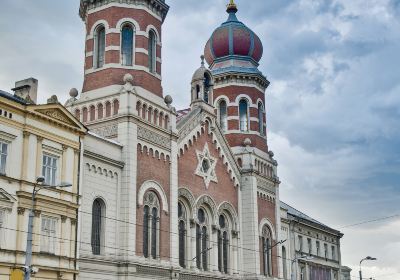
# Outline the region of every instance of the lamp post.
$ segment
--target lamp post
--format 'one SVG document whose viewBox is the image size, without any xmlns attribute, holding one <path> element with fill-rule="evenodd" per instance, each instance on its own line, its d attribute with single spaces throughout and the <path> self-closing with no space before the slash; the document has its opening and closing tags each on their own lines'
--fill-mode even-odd
<svg viewBox="0 0 400 280">
<path fill-rule="evenodd" d="M 37 177 L 32 194 L 32 198 L 31 207 L 29 214 L 28 229 L 27 237 L 26 256 L 25 264 L 23 268 L 24 272 L 24 280 L 30 280 L 31 272 L 35 272 L 31 266 L 32 254 L 33 229 L 34 213 L 35 208 L 36 204 L 36 196 L 38 192 L 42 189 L 53 189 L 57 187 L 64 188 L 73 186 L 72 184 L 63 182 L 59 185 L 55 186 L 45 185 L 45 178 L 41 176 Z"/>
<path fill-rule="evenodd" d="M 361 266 L 363 261 L 369 260 L 373 261 L 378 259 L 375 258 L 370 256 L 367 256 L 367 257 L 361 260 L 360 263 L 360 267 L 359 274 L 360 280 L 362 280 L 362 271 Z"/>
<path fill-rule="evenodd" d="M 312 258 L 314 257 L 310 256 L 302 255 L 304 256 L 296 257 L 296 258 L 292 260 L 291 265 L 291 280 L 296 280 L 297 278 L 297 274 L 298 260 L 302 260 L 306 261 L 314 259 Z M 296 263 L 296 278 L 295 275 L 293 272 L 293 264 Z"/>
</svg>

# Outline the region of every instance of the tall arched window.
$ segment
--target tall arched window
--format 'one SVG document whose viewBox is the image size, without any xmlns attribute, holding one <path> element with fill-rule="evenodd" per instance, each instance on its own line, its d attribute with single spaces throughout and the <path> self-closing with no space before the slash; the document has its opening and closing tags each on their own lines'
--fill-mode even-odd
<svg viewBox="0 0 400 280">
<path fill-rule="evenodd" d="M 108 100 L 106 103 L 106 107 L 105 105 L 106 109 L 106 117 L 110 117 L 111 115 L 111 104 Z"/>
<path fill-rule="evenodd" d="M 220 215 L 219 220 L 219 225 L 220 229 L 218 231 L 218 268 L 221 273 L 223 273 L 227 274 L 228 272 L 228 267 L 229 247 L 228 232 L 229 232 L 228 228 L 227 221 L 224 215 Z"/>
<path fill-rule="evenodd" d="M 221 128 L 224 132 L 227 131 L 227 104 L 225 100 L 221 100 L 219 104 L 219 120 Z"/>
<path fill-rule="evenodd" d="M 149 255 L 153 259 L 157 259 L 159 254 L 159 221 L 160 205 L 158 197 L 155 193 L 150 191 L 151 192 L 147 192 L 144 198 L 143 226 L 143 254 L 145 258 L 149 258 Z"/>
<path fill-rule="evenodd" d="M 95 106 L 93 105 L 91 105 L 89 110 L 90 116 L 90 121 L 94 121 L 95 119 Z"/>
<path fill-rule="evenodd" d="M 133 64 L 134 43 L 134 30 L 131 24 L 126 24 L 122 27 L 121 34 L 121 59 L 122 65 L 128 66 L 132 66 Z"/>
<path fill-rule="evenodd" d="M 179 224 L 178 228 L 179 234 L 179 262 L 180 266 L 184 268 L 186 267 L 185 253 L 186 241 L 185 243 L 186 235 L 186 211 L 184 206 L 179 201 L 178 206 L 178 214 Z"/>
<path fill-rule="evenodd" d="M 205 73 L 204 76 L 204 101 L 207 103 L 209 103 L 210 94 L 211 82 L 211 78 L 208 73 Z"/>
<path fill-rule="evenodd" d="M 98 119 L 102 119 L 104 114 L 104 108 L 103 104 L 99 103 L 101 104 L 98 104 L 97 108 L 98 114 Z"/>
<path fill-rule="evenodd" d="M 94 200 L 92 207 L 92 224 L 91 239 L 92 253 L 95 255 L 100 255 L 101 253 L 102 244 L 104 239 L 103 234 L 104 223 L 105 211 L 105 205 L 104 203 L 101 199 L 97 198 L 99 199 Z"/>
<path fill-rule="evenodd" d="M 286 279 L 287 279 L 287 256 L 286 249 L 283 245 L 282 250 L 282 262 L 283 266 L 282 264 L 283 270 L 283 278 Z"/>
<path fill-rule="evenodd" d="M 151 29 L 149 33 L 148 48 L 149 67 L 149 71 L 153 73 L 156 71 L 156 52 L 157 44 L 156 46 L 157 38 L 155 32 L 152 30 Z"/>
<path fill-rule="evenodd" d="M 248 131 L 248 104 L 247 100 L 243 99 L 239 101 L 239 106 L 240 124 L 240 130 L 243 131 Z"/>
<path fill-rule="evenodd" d="M 82 116 L 83 114 L 82 118 L 84 123 L 88 122 L 87 121 L 88 115 L 88 110 L 85 106 L 82 111 Z"/>
<path fill-rule="evenodd" d="M 201 270 L 206 271 L 208 270 L 208 229 L 207 225 L 208 219 L 206 212 L 204 209 L 200 208 L 197 213 L 198 223 L 196 226 L 196 262 L 197 268 Z"/>
<path fill-rule="evenodd" d="M 259 133 L 262 135 L 264 135 L 264 110 L 263 106 L 261 102 L 259 102 L 258 105 L 258 115 L 259 129 Z"/>
<path fill-rule="evenodd" d="M 117 115 L 119 111 L 119 102 L 118 100 L 114 100 L 113 103 L 113 115 Z"/>
<path fill-rule="evenodd" d="M 105 60 L 105 50 L 106 34 L 104 26 L 100 26 L 96 28 L 95 41 L 95 68 L 99 68 L 103 67 Z"/>
<path fill-rule="evenodd" d="M 262 230 L 262 235 L 261 239 L 262 243 L 262 253 L 263 257 L 262 258 L 262 262 L 263 272 L 265 276 L 272 276 L 272 253 L 271 249 L 272 241 L 272 236 L 271 231 L 268 226 L 264 226 Z"/>
</svg>

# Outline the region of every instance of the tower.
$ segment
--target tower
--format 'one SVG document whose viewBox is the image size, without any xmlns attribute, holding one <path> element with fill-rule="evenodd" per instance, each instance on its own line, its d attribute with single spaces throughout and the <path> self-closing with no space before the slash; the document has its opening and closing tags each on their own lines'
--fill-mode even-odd
<svg viewBox="0 0 400 280">
<path fill-rule="evenodd" d="M 259 37 L 249 28 L 236 17 L 238 10 L 235 1 L 231 0 L 227 7 L 228 19 L 213 32 L 205 47 L 204 54 L 214 79 L 213 96 L 213 104 L 217 113 L 218 123 L 223 131 L 241 170 L 241 208 L 242 247 L 248 250 L 242 250 L 242 268 L 249 275 L 249 279 L 259 279 L 253 275 L 263 275 L 269 277 L 279 277 L 280 273 L 277 256 L 280 249 L 278 246 L 271 247 L 279 240 L 280 219 L 279 188 L 279 180 L 276 175 L 277 163 L 273 158 L 273 153 L 268 149 L 266 128 L 265 101 L 265 92 L 269 85 L 269 81 L 258 68 L 263 52 L 263 46 Z"/>
<path fill-rule="evenodd" d="M 205 58 L 202 54 L 201 59 L 201 66 L 197 69 L 193 75 L 191 83 L 191 107 L 192 109 L 197 106 L 201 106 L 206 110 L 214 114 L 213 101 L 213 77 L 211 71 L 205 67 L 204 58 Z"/>
<path fill-rule="evenodd" d="M 123 84 L 122 78 L 127 72 L 134 77 L 136 86 L 156 95 L 162 98 L 161 75 L 161 52 L 162 24 L 167 14 L 169 7 L 164 0 L 141 1 L 119 0 L 81 0 L 79 13 L 86 26 L 85 63 L 84 69 L 85 73 L 83 89 L 82 91 L 84 95 L 103 89 Z"/>
</svg>

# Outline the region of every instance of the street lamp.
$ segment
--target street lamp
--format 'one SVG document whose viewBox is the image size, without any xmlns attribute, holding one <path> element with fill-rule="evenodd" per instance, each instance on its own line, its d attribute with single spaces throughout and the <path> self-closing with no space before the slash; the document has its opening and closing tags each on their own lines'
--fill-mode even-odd
<svg viewBox="0 0 400 280">
<path fill-rule="evenodd" d="M 360 280 L 362 280 L 362 271 L 361 266 L 363 261 L 369 260 L 373 261 L 378 259 L 375 258 L 370 256 L 367 256 L 367 257 L 361 260 L 360 263 L 360 267 L 359 274 Z"/>
<path fill-rule="evenodd" d="M 297 274 L 298 260 L 302 260 L 306 261 L 311 260 L 315 257 L 312 256 L 303 255 L 299 257 L 296 257 L 296 258 L 292 260 L 291 265 L 291 280 L 293 280 L 297 279 Z M 295 275 L 293 272 L 293 264 L 296 263 L 296 278 Z"/>
<path fill-rule="evenodd" d="M 26 257 L 25 264 L 23 268 L 24 272 L 24 280 L 30 280 L 31 273 L 36 273 L 38 270 L 31 267 L 32 252 L 33 230 L 34 211 L 36 204 L 36 196 L 38 192 L 42 189 L 53 189 L 58 187 L 61 188 L 71 187 L 72 184 L 64 182 L 56 186 L 52 186 L 44 184 L 46 179 L 42 176 L 37 177 L 32 194 L 32 199 L 31 208 L 29 213 L 28 230 L 27 236 Z"/>
</svg>

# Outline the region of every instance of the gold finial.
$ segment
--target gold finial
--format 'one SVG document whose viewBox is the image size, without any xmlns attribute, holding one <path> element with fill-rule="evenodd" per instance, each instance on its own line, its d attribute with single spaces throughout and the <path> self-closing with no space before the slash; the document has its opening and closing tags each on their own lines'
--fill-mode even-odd
<svg viewBox="0 0 400 280">
<path fill-rule="evenodd" d="M 237 6 L 234 1 L 235 0 L 230 0 L 230 2 L 227 6 L 227 11 L 228 13 L 232 12 L 236 13 L 238 11 Z"/>
</svg>

